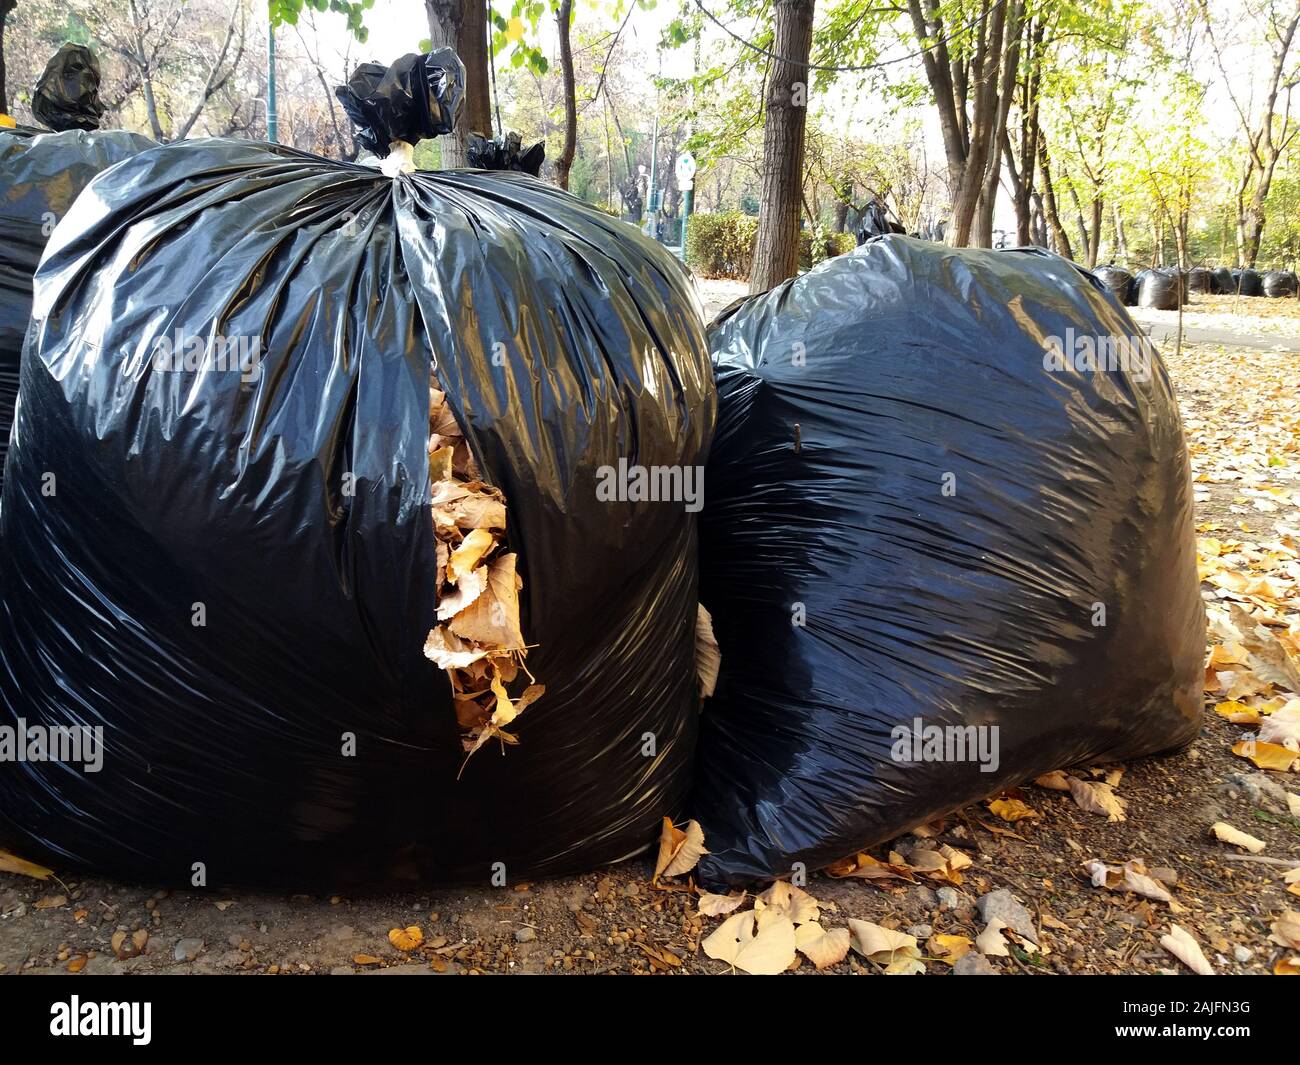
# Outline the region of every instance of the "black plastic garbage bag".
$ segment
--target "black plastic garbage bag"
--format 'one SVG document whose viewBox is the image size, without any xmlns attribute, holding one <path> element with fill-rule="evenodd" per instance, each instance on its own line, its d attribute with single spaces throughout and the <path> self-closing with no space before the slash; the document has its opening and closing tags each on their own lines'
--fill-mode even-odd
<svg viewBox="0 0 1300 1065">
<path fill-rule="evenodd" d="M 144 137 L 122 131 L 42 133 L 25 129 L 0 130 L 0 486 L 18 389 L 20 358 L 32 302 L 32 278 L 53 226 L 66 214 L 80 191 L 103 169 L 148 147 L 153 143 Z"/>
<path fill-rule="evenodd" d="M 690 501 L 644 501 L 622 468 L 688 470 L 703 462 L 717 403 L 698 306 L 686 272 L 664 248 L 576 198 L 519 173 L 447 172 L 395 176 L 267 144 L 206 139 L 145 151 L 93 184 L 57 232 L 40 273 L 0 524 L 0 724 L 103 726 L 101 771 L 37 761 L 0 767 L 0 838 L 24 856 L 155 881 L 189 883 L 199 861 L 210 883 L 317 887 L 416 879 L 476 882 L 579 870 L 636 853 L 685 802 L 696 734 L 697 535 Z M 484 748 L 465 764 L 447 678 L 421 653 L 437 607 L 428 455 L 430 369 L 432 365 L 486 478 L 508 498 L 508 541 L 519 557 L 528 666 L 547 692 L 514 723 L 518 746 Z"/>
<path fill-rule="evenodd" d="M 1213 272 L 1212 293 L 1218 295 L 1232 295 L 1236 293 L 1236 281 L 1231 270 L 1226 267 L 1218 267 Z"/>
<path fill-rule="evenodd" d="M 359 66 L 346 85 L 335 88 L 335 95 L 356 128 L 354 136 L 358 144 L 380 158 L 387 157 L 392 141 L 403 141 L 413 144 L 422 138 L 441 135 L 430 130 L 451 130 L 462 105 L 465 88 L 465 69 L 452 50 L 442 49 L 431 53 L 405 55 L 389 66 L 369 62 Z"/>
<path fill-rule="evenodd" d="M 518 171 L 538 177 L 545 157 L 545 142 L 537 142 L 524 151 L 522 147 L 522 136 L 512 130 L 503 138 L 489 139 L 477 134 L 471 134 L 467 148 L 467 160 L 471 167 L 493 170 Z"/>
<path fill-rule="evenodd" d="M 1134 289 L 1133 277 L 1127 270 L 1110 265 L 1097 268 L 1094 272 L 1096 276 L 1106 290 L 1112 292 L 1122 305 L 1131 305 L 1133 301 L 1132 293 Z"/>
<path fill-rule="evenodd" d="M 1243 269 L 1233 269 L 1232 274 L 1236 282 L 1237 291 L 1243 296 L 1259 297 L 1263 295 L 1262 273 L 1250 268 Z"/>
<path fill-rule="evenodd" d="M 1187 303 L 1187 280 L 1177 268 L 1163 268 L 1146 271 L 1141 275 L 1136 303 L 1139 307 L 1167 310 L 1176 310 L 1181 303 Z"/>
<path fill-rule="evenodd" d="M 1206 267 L 1193 267 L 1186 273 L 1186 288 L 1189 293 L 1206 294 L 1211 294 L 1214 286 L 1214 278 L 1212 272 Z"/>
<path fill-rule="evenodd" d="M 1261 287 L 1264 297 L 1277 298 L 1295 296 L 1297 287 L 1297 279 L 1295 274 L 1288 271 L 1269 271 L 1263 275 Z"/>
<path fill-rule="evenodd" d="M 892 236 L 869 243 L 740 306 L 708 331 L 719 383 L 719 424 L 708 466 L 701 563 L 703 604 L 711 611 L 723 662 L 716 692 L 704 705 L 693 806 L 711 853 L 699 865 L 703 883 L 717 886 L 788 874 L 797 861 L 812 870 L 1009 786 L 1068 765 L 1138 756 L 1186 744 L 1198 731 L 1205 625 L 1197 577 L 1189 467 L 1175 398 L 1156 352 L 1124 311 L 1075 265 L 1044 252 L 956 250 Z M 931 727 L 945 731 L 938 761 L 930 760 Z M 1113 336 L 1133 339 L 1107 355 L 1095 343 Z"/>
<path fill-rule="evenodd" d="M 98 129 L 106 108 L 98 97 L 101 75 L 98 61 L 88 47 L 66 42 L 48 63 L 39 80 L 32 97 L 31 106 L 34 117 L 50 129 L 57 132 L 77 129 L 89 131 Z"/>
</svg>

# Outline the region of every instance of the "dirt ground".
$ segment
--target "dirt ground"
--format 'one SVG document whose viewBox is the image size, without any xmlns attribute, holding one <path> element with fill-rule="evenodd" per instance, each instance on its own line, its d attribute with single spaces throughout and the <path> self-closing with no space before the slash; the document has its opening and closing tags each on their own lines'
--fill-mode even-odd
<svg viewBox="0 0 1300 1065">
<path fill-rule="evenodd" d="M 867 920 L 915 935 L 931 975 L 954 971 L 932 946 L 934 934 L 976 937 L 984 927 L 976 903 L 989 893 L 1004 888 L 1027 909 L 1038 944 L 956 969 L 1054 974 L 1186 971 L 1158 943 L 1174 921 L 1189 932 L 1220 973 L 1268 973 L 1297 952 L 1277 942 L 1274 921 L 1300 901 L 1282 879 L 1288 864 L 1300 866 L 1300 818 L 1289 812 L 1286 791 L 1300 795 L 1300 773 L 1263 771 L 1231 750 L 1248 729 L 1214 711 L 1231 696 L 1252 707 L 1276 697 L 1270 687 L 1231 667 L 1234 653 L 1226 648 L 1219 673 L 1211 669 L 1202 734 L 1187 751 L 1127 765 L 1115 791 L 1127 804 L 1127 819 L 1118 823 L 1080 809 L 1069 794 L 1029 785 L 1015 794 L 1037 816 L 1003 821 L 982 802 L 931 827 L 932 837 L 908 836 L 871 852 L 877 859 L 944 842 L 972 859 L 959 880 L 837 879 L 815 874 L 806 888 L 820 903 L 824 927 L 842 927 L 848 917 Z M 730 966 L 706 957 L 698 945 L 721 921 L 700 916 L 689 891 L 655 889 L 648 858 L 589 875 L 491 890 L 432 890 L 365 898 L 196 893 L 81 878 L 41 881 L 0 873 L 0 972 L 352 974 L 423 975 L 478 973 L 722 973 Z M 1206 600 L 1221 612 L 1228 602 L 1258 608 L 1300 632 L 1300 561 L 1300 354 L 1192 344 L 1167 358 L 1185 415 L 1193 458 Z M 1116 866 L 1137 858 L 1173 895 L 1173 905 L 1093 886 L 1082 864 L 1094 858 Z M 1223 820 L 1264 842 L 1263 862 L 1211 837 L 1210 826 Z M 418 925 L 424 943 L 405 953 L 390 943 L 389 931 Z M 825 972 L 876 972 L 881 967 L 852 952 Z M 716 307 L 735 297 L 715 284 L 707 294 Z M 813 966 L 804 960 L 795 971 L 811 975 Z"/>
</svg>

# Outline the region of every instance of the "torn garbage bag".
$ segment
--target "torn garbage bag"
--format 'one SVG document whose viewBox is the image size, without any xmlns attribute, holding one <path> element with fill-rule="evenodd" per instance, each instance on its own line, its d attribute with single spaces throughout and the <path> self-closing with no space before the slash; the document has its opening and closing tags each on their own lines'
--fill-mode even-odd
<svg viewBox="0 0 1300 1065">
<path fill-rule="evenodd" d="M 97 173 L 153 144 L 145 137 L 122 131 L 87 132 L 74 129 L 58 133 L 45 133 L 28 129 L 0 130 L 0 486 L 18 389 L 20 356 L 32 302 L 32 278 L 53 227 L 66 215 L 74 200 Z"/>
<path fill-rule="evenodd" d="M 395 176 L 266 144 L 204 139 L 146 151 L 95 182 L 57 233 L 40 272 L 1 520 L 0 723 L 103 727 L 102 770 L 33 761 L 0 770 L 0 838 L 26 857 L 169 883 L 189 883 L 200 861 L 209 883 L 317 887 L 419 879 L 484 883 L 579 870 L 628 856 L 653 840 L 663 815 L 683 809 L 695 739 L 696 524 L 688 505 L 609 485 L 617 470 L 698 468 L 712 432 L 716 398 L 696 299 L 685 271 L 663 247 L 570 195 L 519 173 L 447 172 Z M 528 668 L 547 689 L 511 726 L 517 745 L 489 744 L 466 762 L 450 678 L 422 652 L 440 619 L 439 586 L 478 565 L 444 556 L 430 495 L 505 510 L 501 521 L 478 514 L 467 526 L 497 526 L 480 549 L 511 552 L 485 574 L 467 642 L 492 633 L 500 606 L 517 593 Z M 431 412 L 460 440 L 430 453 Z"/>
<path fill-rule="evenodd" d="M 716 690 L 703 711 L 693 806 L 711 853 L 699 863 L 702 881 L 717 887 L 819 867 L 1041 773 L 1081 762 L 1127 758 L 1184 745 L 1195 735 L 1200 711 L 1204 625 L 1197 575 L 1187 454 L 1170 381 L 1152 346 L 1100 284 L 1064 259 L 1040 251 L 957 250 L 896 236 L 880 238 L 742 304 L 708 330 L 719 382 L 719 424 L 707 470 L 709 496 L 702 527 L 702 601 L 712 615 L 722 663 Z"/>
</svg>

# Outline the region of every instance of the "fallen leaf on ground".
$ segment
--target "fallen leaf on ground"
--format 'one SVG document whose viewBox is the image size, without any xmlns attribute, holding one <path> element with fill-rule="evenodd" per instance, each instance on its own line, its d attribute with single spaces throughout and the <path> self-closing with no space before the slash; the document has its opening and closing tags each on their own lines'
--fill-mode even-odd
<svg viewBox="0 0 1300 1065">
<path fill-rule="evenodd" d="M 758 927 L 763 928 L 768 919 L 777 915 L 784 916 L 797 925 L 818 920 L 820 915 L 819 905 L 816 899 L 804 890 L 785 881 L 778 880 L 756 898 L 755 909 L 758 919 Z"/>
<path fill-rule="evenodd" d="M 1277 920 L 1272 923 L 1270 941 L 1282 946 L 1300 950 L 1300 912 L 1293 910 L 1286 910 Z"/>
<path fill-rule="evenodd" d="M 736 968 L 755 975 L 774 975 L 784 971 L 796 957 L 796 938 L 794 925 L 787 918 L 779 917 L 770 921 L 761 931 L 756 928 L 756 916 L 753 910 L 732 915 L 700 944 L 708 957 L 729 963 Z"/>
<path fill-rule="evenodd" d="M 1265 842 L 1247 834 L 1224 822 L 1216 822 L 1210 829 L 1218 840 L 1244 849 L 1251 854 L 1261 853 L 1267 846 Z"/>
<path fill-rule="evenodd" d="M 420 927 L 412 925 L 404 929 L 394 928 L 388 934 L 389 941 L 398 951 L 409 952 L 415 950 L 424 942 L 424 936 Z"/>
<path fill-rule="evenodd" d="M 850 949 L 851 935 L 847 929 L 837 928 L 826 930 L 815 920 L 800 925 L 795 932 L 796 948 L 807 957 L 819 970 L 843 961 Z"/>
<path fill-rule="evenodd" d="M 849 919 L 852 947 L 869 960 L 886 967 L 886 972 L 891 975 L 910 974 L 924 971 L 924 965 L 920 961 L 921 953 L 913 936 L 863 920 Z"/>
<path fill-rule="evenodd" d="M 1000 920 L 994 919 L 987 924 L 985 928 L 975 939 L 975 947 L 981 953 L 988 956 L 1010 956 L 1008 943 L 1002 932 L 1007 926 Z"/>
<path fill-rule="evenodd" d="M 18 874 L 40 880 L 48 879 L 52 874 L 52 870 L 25 860 L 5 851 L 0 851 L 0 871 Z"/>
<path fill-rule="evenodd" d="M 702 916 L 711 917 L 725 916 L 739 908 L 746 898 L 746 893 L 742 891 L 738 894 L 721 895 L 705 892 L 701 892 L 697 901 L 697 910 Z"/>
<path fill-rule="evenodd" d="M 1198 975 L 1214 975 L 1214 970 L 1204 955 L 1200 946 L 1188 932 L 1176 924 L 1172 924 L 1169 933 L 1161 937 L 1160 945 L 1167 951 Z"/>
<path fill-rule="evenodd" d="M 1072 777 L 1069 780 L 1069 790 L 1076 804 L 1086 812 L 1106 816 L 1109 822 L 1123 822 L 1126 818 L 1126 803 L 1105 783 L 1091 782 Z"/>
<path fill-rule="evenodd" d="M 975 942 L 967 936 L 955 934 L 936 934 L 931 936 L 926 945 L 927 949 L 931 956 L 947 964 L 953 964 L 972 949 Z"/>
<path fill-rule="evenodd" d="M 1085 869 L 1089 872 L 1093 886 L 1116 891 L 1126 891 L 1163 902 L 1172 902 L 1172 897 L 1162 884 L 1147 874 L 1143 863 L 1136 860 L 1128 861 L 1121 867 L 1109 866 L 1099 860 L 1084 862 Z"/>
<path fill-rule="evenodd" d="M 1283 746 L 1266 742 L 1251 737 L 1238 741 L 1232 748 L 1232 753 L 1250 760 L 1258 767 L 1287 773 L 1300 754 Z"/>
<path fill-rule="evenodd" d="M 1013 823 L 1020 820 L 1039 817 L 1038 813 L 1021 800 L 1013 798 L 1007 799 L 998 798 L 988 802 L 990 811 L 1007 822 Z"/>
</svg>

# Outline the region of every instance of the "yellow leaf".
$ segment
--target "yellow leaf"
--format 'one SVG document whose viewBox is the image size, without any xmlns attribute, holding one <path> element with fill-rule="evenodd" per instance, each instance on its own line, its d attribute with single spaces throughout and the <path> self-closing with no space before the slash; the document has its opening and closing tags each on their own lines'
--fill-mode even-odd
<svg viewBox="0 0 1300 1065">
<path fill-rule="evenodd" d="M 13 873 L 26 876 L 40 880 L 47 880 L 52 874 L 52 870 L 46 868 L 27 861 L 5 851 L 0 851 L 0 871 Z"/>
<path fill-rule="evenodd" d="M 1272 971 L 1274 975 L 1296 975 L 1300 976 L 1300 956 L 1290 956 L 1292 957 L 1280 958 L 1276 962 Z"/>
<path fill-rule="evenodd" d="M 382 959 L 378 957 L 368 954 L 360 953 L 354 956 L 354 964 L 365 966 L 374 965 L 378 965 L 382 963 Z"/>
<path fill-rule="evenodd" d="M 393 928 L 388 934 L 388 939 L 393 946 L 400 951 L 407 952 L 412 951 L 419 947 L 424 941 L 423 932 L 419 926 L 409 926 L 404 929 Z"/>
<path fill-rule="evenodd" d="M 1233 746 L 1232 753 L 1248 759 L 1260 768 L 1286 772 L 1290 770 L 1292 764 L 1300 755 L 1284 746 L 1248 738 L 1240 741 Z"/>
<path fill-rule="evenodd" d="M 1004 820 L 1012 823 L 1023 819 L 1039 817 L 1039 813 L 1019 799 L 1010 799 L 995 799 L 989 802 L 989 810 Z"/>
<path fill-rule="evenodd" d="M 947 964 L 953 964 L 972 949 L 974 941 L 968 937 L 962 935 L 948 934 L 935 934 L 927 941 L 927 948 L 932 956 Z"/>
<path fill-rule="evenodd" d="M 492 548 L 496 542 L 491 533 L 484 529 L 475 529 L 469 533 L 451 555 L 448 565 L 448 579 L 454 583 L 477 567 L 482 559 Z"/>
<path fill-rule="evenodd" d="M 518 17 L 513 17 L 507 21 L 507 27 L 505 33 L 506 39 L 511 42 L 518 42 L 525 36 L 525 25 L 522 19 Z"/>
</svg>

